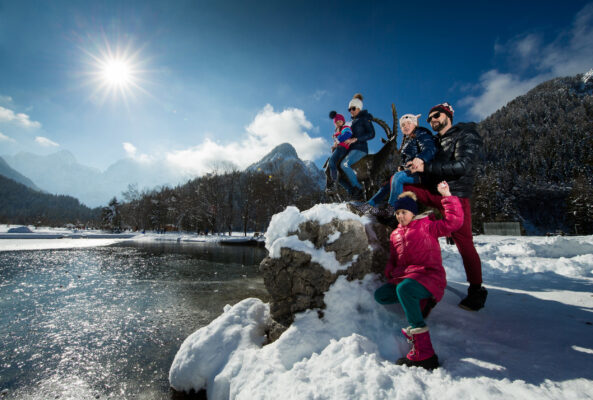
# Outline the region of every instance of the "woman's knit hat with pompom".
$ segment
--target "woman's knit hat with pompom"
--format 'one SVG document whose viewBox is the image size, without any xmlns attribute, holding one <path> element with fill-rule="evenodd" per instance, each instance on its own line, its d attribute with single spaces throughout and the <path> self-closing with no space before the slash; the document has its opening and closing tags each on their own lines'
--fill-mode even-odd
<svg viewBox="0 0 593 400">
<path fill-rule="evenodd" d="M 355 94 L 350 102 L 348 107 L 349 109 L 353 107 L 362 110 L 363 108 L 363 98 L 362 94 L 358 93 L 356 94 Z"/>
</svg>

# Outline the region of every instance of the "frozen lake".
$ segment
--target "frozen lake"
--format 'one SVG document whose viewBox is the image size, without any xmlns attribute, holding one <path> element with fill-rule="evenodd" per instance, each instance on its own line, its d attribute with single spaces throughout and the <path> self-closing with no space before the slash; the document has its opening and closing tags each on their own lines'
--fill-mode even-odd
<svg viewBox="0 0 593 400">
<path fill-rule="evenodd" d="M 169 388 L 168 373 L 173 358 L 183 340 L 198 328 L 206 325 L 220 314 L 226 304 L 234 304 L 247 297 L 257 297 L 267 302 L 267 294 L 258 270 L 259 263 L 266 253 L 263 249 L 252 247 L 227 247 L 207 243 L 175 244 L 128 244 L 97 248 L 0 252 L 0 388 L 4 398 L 25 399 L 43 399 L 66 398 L 168 399 L 172 396 Z"/>
</svg>

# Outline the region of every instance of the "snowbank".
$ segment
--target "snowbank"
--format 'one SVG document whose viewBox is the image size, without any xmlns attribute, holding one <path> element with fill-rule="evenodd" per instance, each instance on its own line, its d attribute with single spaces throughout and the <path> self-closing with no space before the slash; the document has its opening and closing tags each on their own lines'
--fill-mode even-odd
<svg viewBox="0 0 593 400">
<path fill-rule="evenodd" d="M 585 399 L 592 395 L 593 339 L 585 336 L 592 328 L 582 325 L 580 336 L 575 336 L 575 327 L 565 328 L 571 318 L 559 318 L 552 327 L 553 315 L 542 318 L 530 315 L 539 300 L 529 299 L 527 308 L 512 311 L 512 301 L 491 300 L 486 312 L 472 313 L 459 309 L 455 304 L 460 300 L 454 293 L 448 292 L 429 320 L 435 347 L 443 366 L 432 373 L 421 369 L 396 366 L 393 361 L 407 351 L 408 345 L 398 331 L 406 324 L 403 312 L 395 306 L 388 308 L 377 305 L 372 296 L 374 290 L 380 283 L 376 276 L 368 276 L 362 281 L 348 283 L 342 276 L 327 294 L 325 317 L 320 320 L 314 310 L 300 314 L 290 328 L 275 342 L 261 348 L 257 346 L 264 328 L 267 306 L 256 299 L 246 299 L 227 311 L 210 325 L 199 330 L 186 340 L 176 357 L 170 372 L 170 384 L 178 390 L 207 388 L 209 399 L 301 399 L 305 398 L 348 399 L 432 398 L 436 399 L 483 398 L 523 399 L 536 397 L 552 399 Z M 245 320 L 245 309 L 258 308 L 253 318 Z M 491 291 L 491 296 L 507 298 L 509 293 Z M 228 335 L 240 336 L 241 340 L 229 340 Z M 592 308 L 593 302 L 589 299 L 587 307 Z"/>
<path fill-rule="evenodd" d="M 480 236 L 474 241 L 482 258 L 485 282 L 489 292 L 486 308 L 476 313 L 460 309 L 457 305 L 466 290 L 464 267 L 456 248 L 441 241 L 444 262 L 448 275 L 448 287 L 444 297 L 427 320 L 435 348 L 442 366 L 433 372 L 397 366 L 393 363 L 410 349 L 399 330 L 408 325 L 400 306 L 380 306 L 373 300 L 373 292 L 382 282 L 378 275 L 367 275 L 363 280 L 349 282 L 341 276 L 326 294 L 324 315 L 321 320 L 314 309 L 296 315 L 294 323 L 275 342 L 261 347 L 269 311 L 269 306 L 256 299 L 248 299 L 226 309 L 222 316 L 186 339 L 175 358 L 170 371 L 170 385 L 177 390 L 207 389 L 209 399 L 364 399 L 427 398 L 431 399 L 488 398 L 521 399 L 529 398 L 556 399 L 592 399 L 593 393 L 593 237 L 506 237 Z M 314 208 L 304 216 L 290 208 L 274 217 L 267 235 L 266 247 L 276 255 L 278 241 L 287 244 L 287 235 L 308 218 L 328 222 L 334 215 L 350 219 L 352 215 L 340 206 Z"/>
</svg>

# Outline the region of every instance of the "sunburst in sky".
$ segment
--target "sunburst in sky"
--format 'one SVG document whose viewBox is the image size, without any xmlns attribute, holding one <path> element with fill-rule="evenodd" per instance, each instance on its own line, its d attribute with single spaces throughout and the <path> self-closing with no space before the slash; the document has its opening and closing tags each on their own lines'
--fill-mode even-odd
<svg viewBox="0 0 593 400">
<path fill-rule="evenodd" d="M 146 89 L 141 85 L 144 81 L 144 71 L 141 66 L 146 62 L 140 58 L 140 50 L 132 50 L 131 44 L 126 47 L 119 45 L 114 47 L 106 42 L 103 49 L 94 54 L 89 52 L 86 53 L 91 57 L 91 78 L 94 88 L 92 95 L 93 98 L 99 98 L 102 103 L 108 100 L 122 100 L 126 102 L 134 98 L 141 93 L 147 93 Z"/>
</svg>

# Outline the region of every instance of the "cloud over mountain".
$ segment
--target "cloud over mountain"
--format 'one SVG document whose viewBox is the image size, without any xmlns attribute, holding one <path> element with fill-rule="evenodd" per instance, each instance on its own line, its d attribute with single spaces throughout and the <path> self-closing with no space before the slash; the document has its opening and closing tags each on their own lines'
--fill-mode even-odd
<svg viewBox="0 0 593 400">
<path fill-rule="evenodd" d="M 549 44 L 544 44 L 544 32 L 538 33 L 531 32 L 517 36 L 503 44 L 495 43 L 495 55 L 508 58 L 511 71 L 505 72 L 498 69 L 489 70 L 481 75 L 477 94 L 468 95 L 460 101 L 460 105 L 470 106 L 469 113 L 477 118 L 483 119 L 501 107 L 514 98 L 525 93 L 539 84 L 554 77 L 574 75 L 588 71 L 593 65 L 593 2 L 580 10 L 576 15 L 571 26 L 561 32 Z"/>
</svg>

